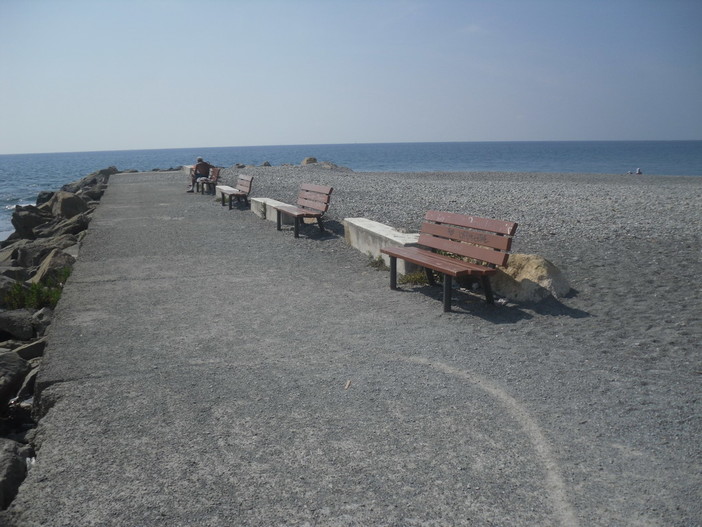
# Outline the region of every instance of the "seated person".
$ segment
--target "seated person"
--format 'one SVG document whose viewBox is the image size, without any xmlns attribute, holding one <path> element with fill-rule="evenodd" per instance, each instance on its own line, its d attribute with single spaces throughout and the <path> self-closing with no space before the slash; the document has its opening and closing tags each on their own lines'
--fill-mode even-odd
<svg viewBox="0 0 702 527">
<path fill-rule="evenodd" d="M 188 187 L 187 192 L 190 193 L 194 192 L 195 183 L 203 177 L 206 181 L 209 177 L 209 170 L 214 166 L 208 163 L 209 162 L 204 161 L 202 157 L 198 157 L 196 163 L 190 172 L 191 180 L 190 186 Z"/>
</svg>

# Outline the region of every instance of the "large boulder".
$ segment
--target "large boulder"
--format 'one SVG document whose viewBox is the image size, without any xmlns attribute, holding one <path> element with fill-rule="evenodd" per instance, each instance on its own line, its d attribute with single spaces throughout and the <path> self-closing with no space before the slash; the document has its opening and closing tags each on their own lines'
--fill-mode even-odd
<svg viewBox="0 0 702 527">
<path fill-rule="evenodd" d="M 34 237 L 39 238 L 64 235 L 65 234 L 71 234 L 76 235 L 87 229 L 90 221 L 89 211 L 74 216 L 68 219 L 58 217 L 47 223 L 38 226 L 33 229 Z"/>
<path fill-rule="evenodd" d="M 304 165 L 313 164 L 317 163 L 317 159 L 313 157 L 306 157 L 301 163 L 301 165 Z"/>
<path fill-rule="evenodd" d="M 0 276 L 0 308 L 5 308 L 9 307 L 9 296 L 12 291 L 17 288 L 27 289 L 29 287 L 22 282 L 15 280 L 5 276 Z"/>
<path fill-rule="evenodd" d="M 48 202 L 53 196 L 55 192 L 53 191 L 49 191 L 43 190 L 45 191 L 40 191 L 36 199 L 36 206 L 39 206 L 43 204 Z"/>
<path fill-rule="evenodd" d="M 90 187 L 86 187 L 78 191 L 77 194 L 88 201 L 99 201 L 103 196 L 107 186 L 102 184 L 101 184 Z"/>
<path fill-rule="evenodd" d="M 43 283 L 47 284 L 51 282 L 56 283 L 59 279 L 61 272 L 66 268 L 71 268 L 75 262 L 75 258 L 59 249 L 53 249 L 44 259 L 35 274 L 27 281 L 30 283 Z"/>
<path fill-rule="evenodd" d="M 93 187 L 97 185 L 107 184 L 110 176 L 119 172 L 119 171 L 115 166 L 111 166 L 90 174 L 81 179 L 64 185 L 60 190 L 72 193 L 77 193 L 78 191 L 87 187 Z"/>
<path fill-rule="evenodd" d="M 32 317 L 32 323 L 34 327 L 37 337 L 41 337 L 45 335 L 47 329 L 50 325 L 52 321 L 53 317 L 53 310 L 49 307 L 43 307 L 34 313 Z"/>
<path fill-rule="evenodd" d="M 15 338 L 21 340 L 29 340 L 35 337 L 35 322 L 33 318 L 33 311 L 28 309 L 17 309 L 13 310 L 0 311 L 0 340 L 7 338 Z"/>
<path fill-rule="evenodd" d="M 22 359 L 15 351 L 0 353 L 0 411 L 6 407 L 10 399 L 14 398 L 31 368 L 28 362 Z"/>
<path fill-rule="evenodd" d="M 0 510 L 6 509 L 15 497 L 21 484 L 25 478 L 27 473 L 26 452 L 26 447 L 17 442 L 4 438 L 0 438 Z"/>
<path fill-rule="evenodd" d="M 23 267 L 7 265 L 0 263 L 0 275 L 19 281 L 23 281 L 28 278 L 28 274 L 27 269 Z"/>
<path fill-rule="evenodd" d="M 17 354 L 21 358 L 26 361 L 29 361 L 43 356 L 47 341 L 47 337 L 42 337 L 31 342 L 20 346 L 14 349 L 13 352 Z"/>
<path fill-rule="evenodd" d="M 69 234 L 65 234 L 56 237 L 36 239 L 16 246 L 9 247 L 0 251 L 0 255 L 12 247 L 16 247 L 12 253 L 12 261 L 18 266 L 31 267 L 40 265 L 46 256 L 54 249 L 64 249 L 78 243 L 78 239 L 75 235 Z"/>
<path fill-rule="evenodd" d="M 76 194 L 64 191 L 57 191 L 47 204 L 51 206 L 51 210 L 54 216 L 65 218 L 71 218 L 79 214 L 86 212 L 89 208 L 86 200 Z"/>
<path fill-rule="evenodd" d="M 44 206 L 38 207 L 30 204 L 25 206 L 16 206 L 11 218 L 11 222 L 15 230 L 16 235 L 22 238 L 32 239 L 35 237 L 33 229 L 52 220 L 54 216 L 50 209 Z"/>
<path fill-rule="evenodd" d="M 497 273 L 492 277 L 491 281 L 494 291 L 500 295 L 517 302 L 538 302 L 550 296 L 558 298 L 567 295 L 571 288 L 563 273 L 552 263 L 541 256 L 530 254 L 512 254 L 509 258 L 507 267 L 498 269 Z"/>
</svg>

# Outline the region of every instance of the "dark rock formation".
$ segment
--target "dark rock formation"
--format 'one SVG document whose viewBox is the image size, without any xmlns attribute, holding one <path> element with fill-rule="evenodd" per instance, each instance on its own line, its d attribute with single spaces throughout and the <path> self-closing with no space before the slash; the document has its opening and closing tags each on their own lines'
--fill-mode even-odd
<svg viewBox="0 0 702 527">
<path fill-rule="evenodd" d="M 65 269 L 73 266 L 79 242 L 90 221 L 91 214 L 105 191 L 109 176 L 119 171 L 114 167 L 110 167 L 63 186 L 59 192 L 41 192 L 37 198 L 37 205 L 17 206 L 11 219 L 16 231 L 0 244 L 0 510 L 5 509 L 14 497 L 26 474 L 29 459 L 34 455 L 33 447 L 29 445 L 35 424 L 32 415 L 35 411 L 33 399 L 35 380 L 46 343 L 44 336 L 53 316 L 53 311 L 50 307 L 11 309 L 16 306 L 16 301 L 36 289 L 62 287 L 58 282 L 65 277 Z"/>
</svg>

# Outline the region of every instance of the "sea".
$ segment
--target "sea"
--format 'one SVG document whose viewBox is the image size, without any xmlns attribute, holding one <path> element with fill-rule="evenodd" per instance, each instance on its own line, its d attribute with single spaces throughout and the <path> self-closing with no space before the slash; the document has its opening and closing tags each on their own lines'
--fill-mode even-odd
<svg viewBox="0 0 702 527">
<path fill-rule="evenodd" d="M 532 141 L 528 142 L 463 142 L 379 143 L 255 146 L 133 150 L 0 155 L 0 241 L 12 233 L 11 215 L 17 205 L 35 204 L 37 193 L 44 190 L 57 190 L 62 186 L 103 168 L 114 166 L 123 171 L 132 169 L 142 171 L 172 168 L 192 164 L 199 155 L 214 165 L 228 167 L 236 164 L 259 165 L 267 161 L 273 165 L 298 164 L 306 157 L 312 157 L 360 172 L 388 171 L 393 172 L 492 172 L 625 174 L 640 169 L 644 175 L 702 176 L 702 141 Z"/>
</svg>

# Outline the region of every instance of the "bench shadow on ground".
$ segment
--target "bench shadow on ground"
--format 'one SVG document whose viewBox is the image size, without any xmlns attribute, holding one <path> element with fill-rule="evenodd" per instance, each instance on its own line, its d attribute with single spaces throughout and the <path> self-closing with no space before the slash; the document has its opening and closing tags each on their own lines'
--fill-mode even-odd
<svg viewBox="0 0 702 527">
<path fill-rule="evenodd" d="M 314 223 L 301 223 L 299 233 L 300 236 L 308 239 L 321 241 L 330 240 L 334 240 L 344 237 L 344 227 L 340 222 L 333 220 L 324 220 L 323 224 L 324 228 L 324 232 L 321 232 L 316 222 Z M 284 225 L 282 230 L 288 230 L 292 232 L 293 227 L 289 225 Z"/>
<path fill-rule="evenodd" d="M 550 296 L 539 302 L 524 302 L 520 303 L 509 301 L 502 305 L 498 299 L 494 305 L 489 305 L 485 302 L 485 298 L 481 292 L 473 292 L 463 289 L 454 289 L 452 299 L 452 313 L 475 316 L 497 324 L 512 324 L 524 320 L 530 320 L 537 316 L 569 317 L 575 319 L 586 318 L 592 316 L 588 312 L 568 306 L 558 299 Z M 442 288 L 438 286 L 431 286 L 427 285 L 417 286 L 403 285 L 398 291 L 407 293 L 416 292 L 435 299 L 437 303 L 437 309 L 442 310 Z"/>
</svg>

